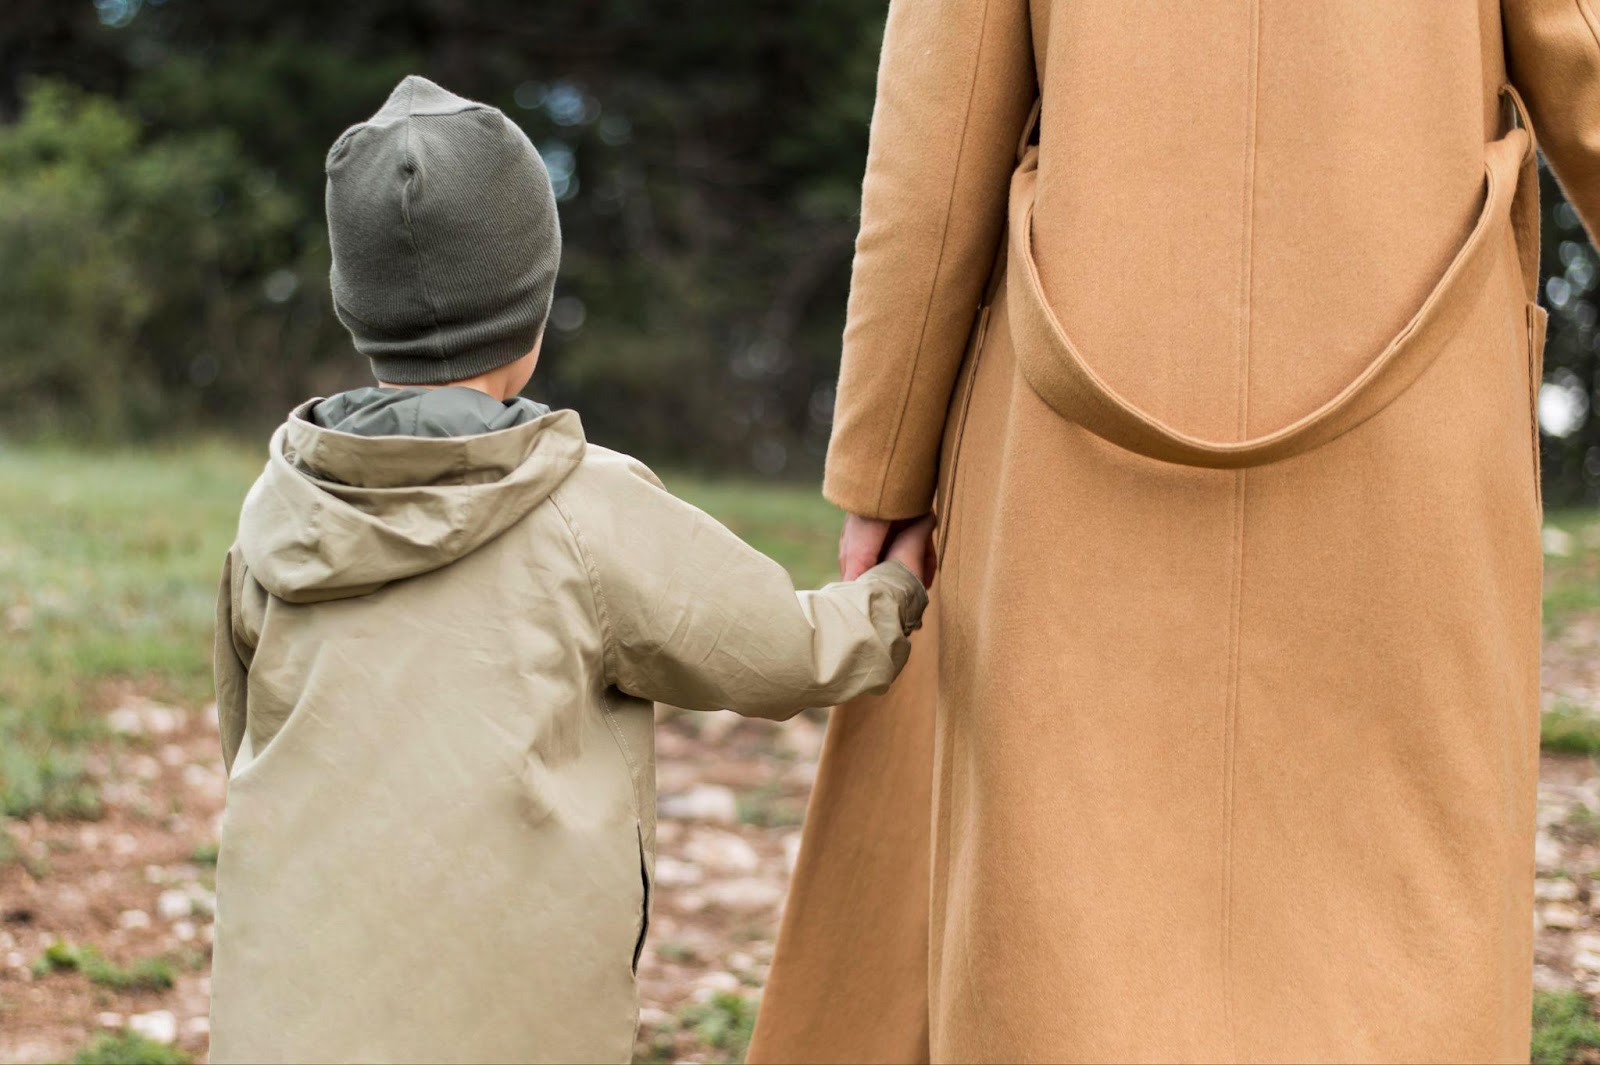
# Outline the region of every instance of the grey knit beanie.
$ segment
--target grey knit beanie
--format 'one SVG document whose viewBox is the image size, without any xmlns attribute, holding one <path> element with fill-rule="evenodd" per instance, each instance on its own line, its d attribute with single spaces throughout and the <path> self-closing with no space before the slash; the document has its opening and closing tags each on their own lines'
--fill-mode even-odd
<svg viewBox="0 0 1600 1065">
<path fill-rule="evenodd" d="M 546 168 L 527 136 L 499 110 L 460 97 L 415 74 L 404 78 L 374 117 L 349 129 L 335 142 L 327 158 L 326 206 L 332 255 L 331 285 L 336 312 L 381 381 L 403 384 L 438 384 L 476 376 L 521 357 L 532 348 L 546 323 L 560 257 L 561 241 L 554 195 Z"/>
</svg>

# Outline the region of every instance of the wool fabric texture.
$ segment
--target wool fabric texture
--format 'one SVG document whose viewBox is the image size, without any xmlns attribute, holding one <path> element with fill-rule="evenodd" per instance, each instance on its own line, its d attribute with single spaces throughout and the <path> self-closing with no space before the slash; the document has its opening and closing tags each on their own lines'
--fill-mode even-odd
<svg viewBox="0 0 1600 1065">
<path fill-rule="evenodd" d="M 1592 0 L 1478 0 L 1450 3 L 1098 0 L 891 0 L 884 40 L 825 493 L 845 510 L 893 520 L 937 511 L 941 566 L 933 608 L 908 669 L 888 694 L 834 711 L 749 1062 L 1526 1061 L 1529 1053 L 1541 590 L 1537 400 L 1545 314 L 1534 302 L 1531 130 L 1591 232 L 1600 221 L 1600 24 Z M 1042 100 L 1036 147 L 1020 144 Z"/>
<path fill-rule="evenodd" d="M 403 79 L 373 118 L 350 128 L 335 142 L 327 158 L 326 206 L 332 255 L 331 283 L 336 313 L 380 381 L 396 384 L 438 384 L 473 377 L 517 359 L 532 349 L 545 327 L 560 259 L 561 239 L 554 193 L 546 168 L 527 136 L 499 110 L 459 96 L 414 74 Z"/>
</svg>

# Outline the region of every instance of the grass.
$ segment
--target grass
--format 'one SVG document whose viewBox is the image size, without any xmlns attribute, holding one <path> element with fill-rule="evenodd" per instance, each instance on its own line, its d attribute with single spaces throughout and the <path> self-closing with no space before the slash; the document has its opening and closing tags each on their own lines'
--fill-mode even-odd
<svg viewBox="0 0 1600 1065">
<path fill-rule="evenodd" d="M 1548 752 L 1593 755 L 1600 754 L 1600 716 L 1564 702 L 1560 702 L 1543 713 L 1541 721 L 1541 748 Z"/>
<path fill-rule="evenodd" d="M 210 697 L 210 650 L 219 564 L 233 538 L 240 502 L 263 462 L 264 448 L 204 441 L 188 447 L 138 451 L 88 452 L 49 448 L 0 451 L 0 816 L 21 817 L 37 813 L 53 819 L 92 819 L 100 814 L 98 795 L 83 770 L 80 754 L 85 742 L 103 734 L 99 714 L 114 683 L 136 684 L 154 698 L 191 706 Z M 838 514 L 810 488 L 668 475 L 669 485 L 788 567 L 803 584 L 821 584 L 833 575 Z"/>
<path fill-rule="evenodd" d="M 1570 554 L 1545 556 L 1546 579 L 1544 601 L 1544 616 L 1547 632 L 1556 632 L 1574 617 L 1600 612 L 1600 512 L 1592 509 L 1569 509 L 1547 512 L 1545 528 L 1557 530 L 1568 538 Z"/>
<path fill-rule="evenodd" d="M 177 1048 L 156 1042 L 134 1033 L 102 1034 L 86 1047 L 78 1052 L 73 1059 L 74 1065 L 188 1065 L 192 1058 Z"/>
<path fill-rule="evenodd" d="M 36 978 L 59 972 L 82 971 L 93 984 L 117 991 L 164 990 L 172 987 L 175 983 L 173 962 L 164 958 L 147 958 L 125 966 L 110 961 L 91 945 L 80 946 L 57 940 L 49 945 L 32 966 Z"/>
<path fill-rule="evenodd" d="M 1580 993 L 1536 992 L 1534 997 L 1531 1054 L 1532 1065 L 1562 1065 L 1575 1059 L 1579 1050 L 1600 1049 L 1600 1025 L 1596 1022 L 1587 999 Z"/>
<path fill-rule="evenodd" d="M 96 698 L 110 681 L 132 677 L 170 699 L 200 703 L 209 693 L 209 650 L 217 573 L 230 539 L 243 490 L 259 465 L 259 453 L 209 443 L 180 451 L 83 453 L 59 450 L 0 451 L 0 764 L 0 807 L 8 816 L 95 817 L 99 802 L 86 781 L 76 751 L 99 731 Z"/>
<path fill-rule="evenodd" d="M 685 1006 L 677 1015 L 681 1027 L 692 1034 L 700 1044 L 722 1053 L 728 1061 L 742 1062 L 752 1036 L 758 1008 L 758 1000 L 729 992 L 717 992 L 707 1003 Z"/>
</svg>

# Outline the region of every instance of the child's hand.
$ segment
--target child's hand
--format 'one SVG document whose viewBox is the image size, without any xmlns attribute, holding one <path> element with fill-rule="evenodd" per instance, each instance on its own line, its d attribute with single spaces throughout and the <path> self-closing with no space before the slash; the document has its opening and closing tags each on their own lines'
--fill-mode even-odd
<svg viewBox="0 0 1600 1065">
<path fill-rule="evenodd" d="M 934 517 L 929 514 L 897 530 L 890 543 L 886 555 L 886 560 L 898 561 L 912 571 L 925 586 L 931 585 L 937 568 L 932 536 Z"/>
</svg>

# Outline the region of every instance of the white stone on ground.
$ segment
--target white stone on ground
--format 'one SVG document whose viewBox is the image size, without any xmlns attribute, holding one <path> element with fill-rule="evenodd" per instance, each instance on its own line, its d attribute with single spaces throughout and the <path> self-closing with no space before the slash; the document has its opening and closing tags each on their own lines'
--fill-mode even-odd
<svg viewBox="0 0 1600 1065">
<path fill-rule="evenodd" d="M 692 864 L 663 855 L 657 857 L 654 873 L 654 881 L 657 885 L 667 887 L 681 886 L 699 883 L 703 878 L 702 870 Z"/>
<path fill-rule="evenodd" d="M 169 1010 L 158 1010 L 147 1013 L 131 1015 L 128 1019 L 128 1028 L 135 1033 L 158 1043 L 171 1044 L 176 1040 L 178 1028 L 175 1015 Z"/>
<path fill-rule="evenodd" d="M 783 899 L 785 889 L 782 885 L 751 877 L 710 883 L 703 888 L 703 894 L 707 902 L 729 909 L 740 911 L 752 911 L 767 910 L 778 905 Z"/>
<path fill-rule="evenodd" d="M 1556 929 L 1575 929 L 1585 925 L 1585 917 L 1576 909 L 1563 903 L 1551 903 L 1544 906 L 1539 913 L 1544 927 Z"/>
<path fill-rule="evenodd" d="M 149 928 L 152 922 L 149 912 L 136 909 L 130 909 L 122 912 L 119 916 L 118 923 L 121 928 L 128 930 L 135 930 Z"/>
<path fill-rule="evenodd" d="M 1537 900 L 1545 902 L 1571 902 L 1576 900 L 1579 894 L 1577 885 L 1569 879 L 1541 879 L 1536 882 L 1534 894 Z"/>
<path fill-rule="evenodd" d="M 716 871 L 735 873 L 754 873 L 760 866 L 760 858 L 752 846 L 742 838 L 731 833 L 715 830 L 703 830 L 692 835 L 683 848 L 683 852 L 690 861 Z"/>
<path fill-rule="evenodd" d="M 164 921 L 174 921 L 191 916 L 194 910 L 194 902 L 188 893 L 179 889 L 168 889 L 161 892 L 157 901 L 157 912 Z"/>
<path fill-rule="evenodd" d="M 662 797 L 659 803 L 659 813 L 664 817 L 728 824 L 736 823 L 738 819 L 737 798 L 731 789 L 719 785 L 699 784 L 682 793 Z"/>
</svg>

